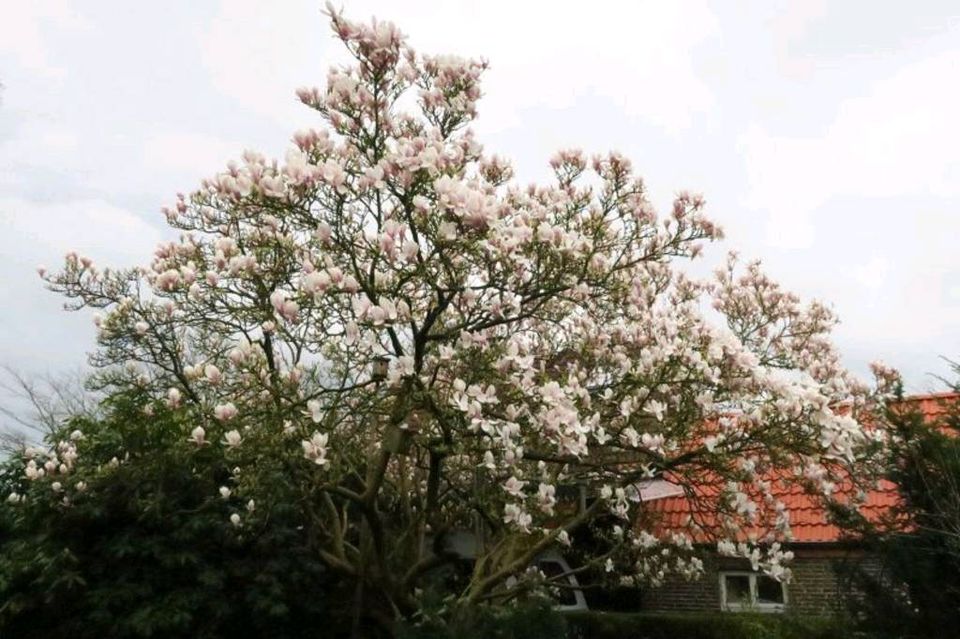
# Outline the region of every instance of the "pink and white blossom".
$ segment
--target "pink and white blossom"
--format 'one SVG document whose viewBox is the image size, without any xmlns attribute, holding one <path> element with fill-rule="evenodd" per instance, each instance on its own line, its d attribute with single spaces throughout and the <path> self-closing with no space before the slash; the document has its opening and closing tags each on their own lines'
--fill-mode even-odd
<svg viewBox="0 0 960 639">
<path fill-rule="evenodd" d="M 238 410 L 232 402 L 230 402 L 223 404 L 219 404 L 213 409 L 214 416 L 218 421 L 225 422 L 232 420 L 237 416 Z"/>
<path fill-rule="evenodd" d="M 192 430 L 190 435 L 189 440 L 199 446 L 206 443 L 206 433 L 203 427 L 197 426 Z"/>
</svg>

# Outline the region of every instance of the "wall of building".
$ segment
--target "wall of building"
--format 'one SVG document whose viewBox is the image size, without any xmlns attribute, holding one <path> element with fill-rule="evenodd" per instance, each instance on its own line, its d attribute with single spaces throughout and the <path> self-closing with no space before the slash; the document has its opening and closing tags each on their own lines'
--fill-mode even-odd
<svg viewBox="0 0 960 639">
<path fill-rule="evenodd" d="M 720 610 L 720 597 L 718 577 L 718 566 L 716 557 L 709 556 L 704 558 L 704 572 L 699 579 L 689 581 L 677 576 L 670 576 L 664 584 L 658 587 L 644 589 L 641 598 L 641 609 L 646 610 L 669 611 L 689 611 Z"/>
<path fill-rule="evenodd" d="M 871 562 L 861 552 L 835 547 L 794 547 L 795 558 L 791 564 L 793 579 L 787 586 L 787 612 L 808 615 L 828 615 L 842 610 L 847 596 L 847 587 L 841 567 L 852 562 Z M 705 571 L 699 580 L 687 581 L 679 577 L 673 577 L 660 587 L 646 589 L 641 596 L 641 605 L 643 610 L 676 611 L 688 611 L 721 610 L 719 574 L 722 570 L 740 570 L 749 569 L 744 563 L 714 556 L 705 559 Z"/>
</svg>

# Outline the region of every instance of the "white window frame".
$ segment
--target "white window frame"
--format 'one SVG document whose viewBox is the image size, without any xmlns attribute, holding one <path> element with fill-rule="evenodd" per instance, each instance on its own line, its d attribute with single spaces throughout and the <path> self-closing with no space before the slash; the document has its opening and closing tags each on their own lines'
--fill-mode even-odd
<svg viewBox="0 0 960 639">
<path fill-rule="evenodd" d="M 785 583 L 779 581 L 783 598 L 783 603 L 758 603 L 757 578 L 766 576 L 761 573 L 749 571 L 720 571 L 719 578 L 721 610 L 737 612 L 743 611 L 779 613 L 784 611 L 788 602 L 788 589 Z M 750 594 L 750 603 L 727 603 L 726 576 L 745 576 L 749 578 Z"/>
</svg>

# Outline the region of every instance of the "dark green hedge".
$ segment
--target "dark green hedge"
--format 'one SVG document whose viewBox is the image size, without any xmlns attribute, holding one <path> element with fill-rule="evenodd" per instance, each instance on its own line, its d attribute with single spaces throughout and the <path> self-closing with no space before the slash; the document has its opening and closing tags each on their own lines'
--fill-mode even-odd
<svg viewBox="0 0 960 639">
<path fill-rule="evenodd" d="M 630 613 L 590 612 L 561 614 L 542 605 L 506 609 L 482 608 L 448 624 L 410 626 L 400 627 L 399 639 L 843 639 L 849 637 L 868 639 L 867 635 L 857 633 L 843 621 L 838 619 L 775 614 L 667 613 Z"/>
<path fill-rule="evenodd" d="M 852 636 L 852 631 L 843 621 L 835 619 L 775 614 L 713 613 L 617 613 L 587 612 L 583 613 L 571 613 L 567 616 L 571 637 L 586 639 L 836 639 Z"/>
<path fill-rule="evenodd" d="M 423 622 L 418 624 L 400 623 L 397 631 L 397 639 L 566 639 L 571 636 L 566 616 L 553 610 L 548 602 L 534 600 L 518 607 L 499 607 L 483 606 L 462 610 L 443 621 Z"/>
</svg>

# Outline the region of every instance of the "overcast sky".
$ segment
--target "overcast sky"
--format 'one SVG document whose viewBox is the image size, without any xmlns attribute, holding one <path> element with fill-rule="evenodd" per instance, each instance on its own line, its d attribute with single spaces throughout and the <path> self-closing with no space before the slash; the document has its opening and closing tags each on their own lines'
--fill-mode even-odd
<svg viewBox="0 0 960 639">
<path fill-rule="evenodd" d="M 705 193 L 711 215 L 726 228 L 727 238 L 713 259 L 730 248 L 757 259 L 791 291 L 830 303 L 843 320 L 835 336 L 849 368 L 865 376 L 867 363 L 877 358 L 902 369 L 913 392 L 937 387 L 929 373 L 947 373 L 940 356 L 960 358 L 960 119 L 960 9 L 956 1 L 641 2 L 399 2 L 347 1 L 348 17 L 396 21 L 418 51 L 484 57 L 491 61 L 476 129 L 487 150 L 512 158 L 522 182 L 545 179 L 548 158 L 556 148 L 578 146 L 592 153 L 616 148 L 630 156 L 662 209 L 680 188 Z M 0 363 L 39 373 L 77 367 L 94 343 L 89 317 L 67 314 L 34 274 L 36 264 L 58 265 L 67 249 L 81 250 L 102 265 L 145 264 L 155 244 L 168 235 L 158 209 L 249 147 L 281 156 L 294 129 L 318 123 L 318 116 L 295 100 L 295 87 L 322 84 L 328 64 L 341 56 L 315 1 L 169 1 L 161 2 L 0 0 L 0 308 Z"/>
</svg>

